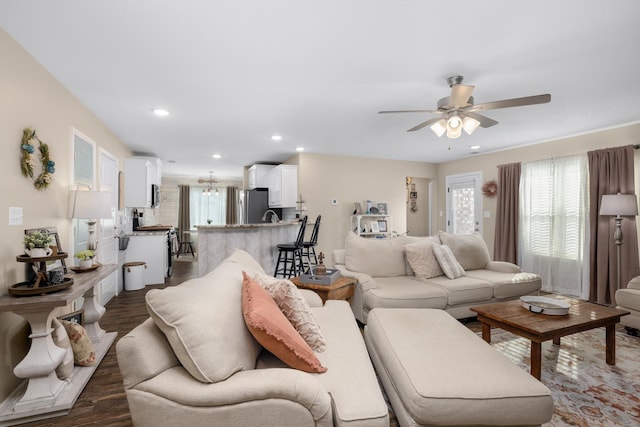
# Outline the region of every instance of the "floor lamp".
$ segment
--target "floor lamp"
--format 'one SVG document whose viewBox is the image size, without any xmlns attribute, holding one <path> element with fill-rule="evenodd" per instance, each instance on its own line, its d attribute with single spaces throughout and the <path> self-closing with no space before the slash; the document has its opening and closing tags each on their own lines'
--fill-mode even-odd
<svg viewBox="0 0 640 427">
<path fill-rule="evenodd" d="M 111 193 L 107 192 L 91 191 L 84 191 L 78 190 L 71 192 L 72 212 L 71 217 L 77 219 L 86 219 L 88 227 L 87 249 L 95 251 L 98 245 L 95 232 L 95 227 L 97 219 L 106 218 L 112 218 L 111 205 Z"/>
<path fill-rule="evenodd" d="M 622 216 L 634 216 L 638 215 L 638 204 L 636 194 L 617 194 L 613 195 L 603 195 L 600 207 L 599 215 L 608 216 L 615 216 L 616 228 L 614 234 L 614 242 L 616 246 L 617 262 L 617 289 L 621 289 L 621 246 L 623 242 L 622 221 Z"/>
</svg>

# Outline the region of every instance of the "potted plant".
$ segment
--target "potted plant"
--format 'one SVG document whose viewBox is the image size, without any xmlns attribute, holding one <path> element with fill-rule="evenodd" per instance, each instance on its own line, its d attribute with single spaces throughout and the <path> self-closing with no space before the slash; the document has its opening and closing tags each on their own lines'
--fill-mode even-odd
<svg viewBox="0 0 640 427">
<path fill-rule="evenodd" d="M 25 234 L 24 238 L 25 250 L 26 254 L 32 257 L 45 257 L 51 255 L 52 251 L 50 247 L 49 247 L 52 242 L 52 237 L 48 232 L 43 230 L 44 231 L 37 231 Z"/>
<path fill-rule="evenodd" d="M 75 253 L 74 257 L 78 259 L 79 261 L 79 267 L 85 269 L 83 268 L 88 268 L 92 267 L 93 263 L 93 259 L 95 256 L 95 252 L 92 250 L 86 250 Z"/>
</svg>

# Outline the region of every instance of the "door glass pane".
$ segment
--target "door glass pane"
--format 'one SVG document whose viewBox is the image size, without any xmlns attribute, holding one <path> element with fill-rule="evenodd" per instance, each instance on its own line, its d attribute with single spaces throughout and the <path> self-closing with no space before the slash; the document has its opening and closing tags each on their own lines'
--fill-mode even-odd
<svg viewBox="0 0 640 427">
<path fill-rule="evenodd" d="M 480 172 L 475 173 L 456 175 L 446 177 L 447 193 L 447 232 L 455 234 L 469 234 L 475 231 L 481 232 L 481 223 L 482 201 L 480 185 L 482 177 Z"/>
</svg>

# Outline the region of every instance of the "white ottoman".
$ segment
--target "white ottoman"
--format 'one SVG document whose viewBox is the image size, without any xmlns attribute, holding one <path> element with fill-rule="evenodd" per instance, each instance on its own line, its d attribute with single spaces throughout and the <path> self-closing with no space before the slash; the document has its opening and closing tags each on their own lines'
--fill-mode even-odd
<svg viewBox="0 0 640 427">
<path fill-rule="evenodd" d="M 620 323 L 626 327 L 628 332 L 634 335 L 638 335 L 638 330 L 640 330 L 640 275 L 630 280 L 626 288 L 617 290 L 615 296 L 617 306 L 616 308 L 629 311 L 630 315 L 621 317 Z"/>
<path fill-rule="evenodd" d="M 546 386 L 509 360 L 443 310 L 431 309 L 384 309 L 376 308 L 369 313 L 364 335 L 369 353 L 401 426 L 458 426 L 469 425 L 524 426 L 539 425 L 551 420 L 554 406 L 550 391 Z"/>
</svg>

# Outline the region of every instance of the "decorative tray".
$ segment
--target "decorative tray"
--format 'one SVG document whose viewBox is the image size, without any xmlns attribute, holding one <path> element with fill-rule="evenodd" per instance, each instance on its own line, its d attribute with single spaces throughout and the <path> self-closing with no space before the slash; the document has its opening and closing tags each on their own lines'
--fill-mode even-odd
<svg viewBox="0 0 640 427">
<path fill-rule="evenodd" d="M 81 268 L 76 266 L 72 267 L 70 267 L 70 270 L 76 273 L 81 273 L 93 271 L 97 269 L 102 265 L 98 263 L 94 263 L 91 267 L 85 268 Z"/>
<path fill-rule="evenodd" d="M 33 296 L 46 294 L 56 292 L 65 289 L 71 286 L 74 282 L 72 278 L 66 278 L 65 276 L 63 283 L 54 285 L 36 286 L 36 284 L 29 282 L 22 282 L 14 285 L 8 288 L 9 294 L 15 296 Z"/>
<path fill-rule="evenodd" d="M 326 275 L 314 275 L 313 269 L 303 274 L 300 275 L 300 281 L 307 284 L 326 285 L 330 285 L 334 283 L 341 275 L 339 270 L 333 269 L 326 269 Z"/>
<path fill-rule="evenodd" d="M 522 296 L 520 298 L 522 306 L 526 309 L 536 314 L 557 315 L 567 315 L 571 304 L 564 301 L 547 297 L 535 296 Z"/>
</svg>

